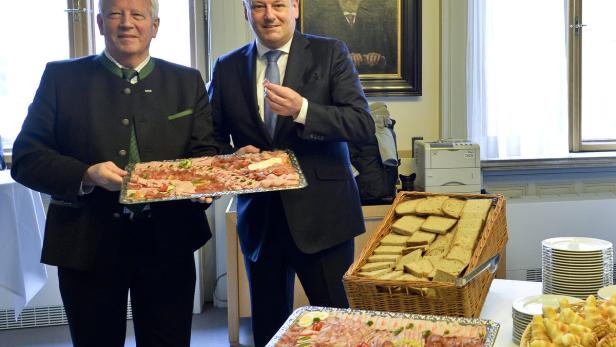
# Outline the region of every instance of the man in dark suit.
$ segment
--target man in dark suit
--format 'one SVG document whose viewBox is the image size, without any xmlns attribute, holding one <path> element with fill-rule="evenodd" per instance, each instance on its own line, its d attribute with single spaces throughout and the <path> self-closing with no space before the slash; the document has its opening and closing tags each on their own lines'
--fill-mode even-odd
<svg viewBox="0 0 616 347">
<path fill-rule="evenodd" d="M 122 179 L 128 173 L 122 169 L 130 162 L 173 159 L 218 154 L 212 135 L 211 110 L 203 81 L 197 70 L 150 57 L 149 46 L 159 27 L 157 0 L 102 0 L 97 21 L 101 34 L 105 36 L 106 49 L 101 55 L 48 63 L 21 131 L 14 144 L 12 174 L 15 180 L 33 189 L 51 195 L 41 261 L 58 267 L 59 285 L 74 346 L 124 346 L 128 294 L 129 289 L 137 346 L 189 346 L 195 283 L 194 251 L 203 245 L 211 236 L 204 210 L 207 205 L 185 201 L 170 201 L 129 208 L 118 203 Z"/>
<path fill-rule="evenodd" d="M 396 23 L 396 0 L 310 0 L 303 3 L 303 32 L 311 34 L 334 37 L 345 42 L 350 50 L 353 62 L 360 74 L 373 74 L 396 73 L 398 60 L 397 54 Z"/>
<path fill-rule="evenodd" d="M 357 187 L 351 172 L 347 141 L 365 141 L 375 134 L 374 124 L 356 72 L 344 44 L 338 40 L 301 34 L 295 30 L 298 7 L 298 0 L 244 0 L 245 15 L 257 37 L 256 41 L 217 59 L 209 92 L 213 109 L 215 133 L 219 141 L 227 145 L 226 151 L 231 151 L 230 138 L 238 152 L 279 149 L 290 149 L 295 153 L 308 183 L 308 187 L 297 190 L 241 195 L 237 197 L 238 232 L 250 286 L 253 331 L 256 346 L 264 346 L 292 311 L 294 275 L 298 276 L 312 305 L 344 307 L 348 305 L 341 278 L 353 260 L 353 238 L 365 231 Z M 273 113 L 275 126 L 269 127 L 265 124 Z M 280 56 L 274 63 L 266 62 L 272 54 Z M 278 70 L 278 76 L 270 76 L 270 68 Z M 281 84 L 273 83 L 278 77 Z"/>
</svg>

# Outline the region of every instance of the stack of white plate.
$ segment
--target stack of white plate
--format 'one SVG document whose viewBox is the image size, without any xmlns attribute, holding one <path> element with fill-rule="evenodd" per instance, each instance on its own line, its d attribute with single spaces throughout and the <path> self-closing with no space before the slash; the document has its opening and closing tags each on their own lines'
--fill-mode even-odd
<svg viewBox="0 0 616 347">
<path fill-rule="evenodd" d="M 515 300 L 512 305 L 513 331 L 513 342 L 519 345 L 523 333 L 525 329 L 530 323 L 534 315 L 543 315 L 543 306 L 558 307 L 561 300 L 565 299 L 570 303 L 580 302 L 581 300 L 574 297 L 559 295 L 551 295 L 547 294 L 520 298 Z"/>
<path fill-rule="evenodd" d="M 583 299 L 590 295 L 595 295 L 600 288 L 613 284 L 613 248 L 611 242 L 599 239 L 579 237 L 561 237 L 542 240 L 542 262 L 543 294 L 551 294 L 568 295 Z"/>
</svg>

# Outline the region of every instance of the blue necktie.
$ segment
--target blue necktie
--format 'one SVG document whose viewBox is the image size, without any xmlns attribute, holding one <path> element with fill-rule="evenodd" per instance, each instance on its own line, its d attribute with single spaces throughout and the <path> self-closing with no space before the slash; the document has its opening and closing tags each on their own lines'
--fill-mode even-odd
<svg viewBox="0 0 616 347">
<path fill-rule="evenodd" d="M 271 50 L 265 54 L 267 61 L 267 65 L 265 73 L 265 78 L 272 83 L 279 85 L 280 83 L 280 76 L 279 69 L 277 63 L 278 59 L 282 53 L 282 51 L 276 50 Z M 264 92 L 264 121 L 269 133 L 273 139 L 276 125 L 277 116 L 270 108 L 266 99 L 266 95 Z"/>
</svg>

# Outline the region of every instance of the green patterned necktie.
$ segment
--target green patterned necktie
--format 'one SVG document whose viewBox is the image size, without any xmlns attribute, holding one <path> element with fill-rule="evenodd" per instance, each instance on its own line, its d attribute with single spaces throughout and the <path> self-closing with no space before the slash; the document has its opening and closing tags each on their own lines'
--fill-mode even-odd
<svg viewBox="0 0 616 347">
<path fill-rule="evenodd" d="M 128 160 L 128 164 L 135 164 L 141 161 L 136 137 L 136 133 L 133 118 L 133 123 L 131 127 L 131 131 L 129 147 Z M 123 77 L 127 82 L 132 83 L 133 78 L 138 77 L 138 72 L 132 69 L 122 68 L 122 73 Z M 147 204 L 135 204 L 131 205 L 124 205 L 128 210 L 132 212 L 131 218 L 136 215 L 142 212 Z"/>
<path fill-rule="evenodd" d="M 138 77 L 138 71 L 128 68 L 122 68 L 122 73 L 123 79 L 130 83 L 134 77 Z"/>
</svg>

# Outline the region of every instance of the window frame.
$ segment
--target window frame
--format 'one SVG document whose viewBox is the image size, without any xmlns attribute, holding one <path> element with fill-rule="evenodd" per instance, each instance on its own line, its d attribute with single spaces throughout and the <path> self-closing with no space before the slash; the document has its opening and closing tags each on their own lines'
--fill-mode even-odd
<svg viewBox="0 0 616 347">
<path fill-rule="evenodd" d="M 583 32 L 583 18 L 582 8 L 583 0 L 568 0 L 569 5 L 568 26 L 568 47 L 569 95 L 568 99 L 569 103 L 569 147 L 570 152 L 588 152 L 611 151 L 616 150 L 616 141 L 608 141 L 582 140 L 582 133 L 583 116 L 582 111 L 582 64 L 583 54 L 582 50 Z"/>
<path fill-rule="evenodd" d="M 441 121 L 440 138 L 468 138 L 468 125 L 466 94 L 466 53 L 468 6 L 468 0 L 441 0 Z M 533 165 L 524 165 L 525 159 L 511 159 L 507 158 L 482 161 L 482 166 L 491 162 L 508 162 L 511 166 L 515 162 L 531 168 L 540 163 L 548 166 L 553 165 L 553 161 L 560 159 L 559 166 L 575 167 L 577 162 L 583 165 L 587 164 L 587 159 L 592 161 L 602 157 L 608 159 L 609 163 L 604 162 L 589 164 L 595 166 L 616 165 L 616 143 L 611 147 L 601 143 L 580 142 L 580 91 L 573 88 L 574 82 L 580 85 L 579 65 L 574 68 L 569 58 L 569 99 L 569 156 L 563 158 L 537 159 L 533 160 Z M 581 0 L 563 0 L 568 2 L 568 21 L 574 24 L 574 9 L 578 6 L 577 14 L 581 10 Z M 567 36 L 570 58 L 574 49 L 572 42 L 572 34 Z M 577 136 L 571 129 L 577 129 Z M 574 114 L 573 108 L 579 110 Z M 579 57 L 574 61 L 579 62 Z M 576 52 L 579 54 L 579 46 Z M 573 76 L 577 79 L 572 81 Z"/>
</svg>

